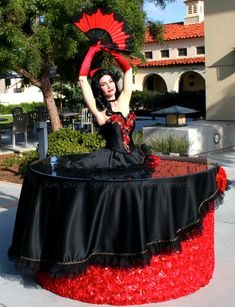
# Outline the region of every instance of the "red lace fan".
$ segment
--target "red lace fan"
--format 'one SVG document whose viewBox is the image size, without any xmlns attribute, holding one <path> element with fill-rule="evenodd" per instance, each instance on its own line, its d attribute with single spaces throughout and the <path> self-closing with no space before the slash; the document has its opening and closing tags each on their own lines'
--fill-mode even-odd
<svg viewBox="0 0 235 307">
<path fill-rule="evenodd" d="M 130 33 L 127 25 L 122 16 L 116 12 L 105 10 L 99 8 L 95 10 L 84 11 L 78 15 L 73 18 L 74 25 L 87 35 L 87 37 L 91 40 L 92 44 L 96 44 L 99 41 L 101 41 L 101 45 L 106 48 L 111 49 L 122 51 L 130 52 L 132 45 L 132 37 Z"/>
</svg>

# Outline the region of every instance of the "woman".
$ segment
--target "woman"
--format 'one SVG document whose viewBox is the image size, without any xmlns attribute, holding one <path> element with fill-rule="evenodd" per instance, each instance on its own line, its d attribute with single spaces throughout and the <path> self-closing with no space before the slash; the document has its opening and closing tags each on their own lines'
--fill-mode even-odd
<svg viewBox="0 0 235 307">
<path fill-rule="evenodd" d="M 99 168 L 111 168 L 124 166 L 125 167 L 142 164 L 145 157 L 141 150 L 135 147 L 132 139 L 132 135 L 135 125 L 135 115 L 130 109 L 130 100 L 132 92 L 132 70 L 129 64 L 124 57 L 117 53 L 101 47 L 99 42 L 96 46 L 91 46 L 81 66 L 79 78 L 81 88 L 86 105 L 100 127 L 100 131 L 106 142 L 106 147 L 72 163 L 74 167 Z M 95 71 L 91 81 L 91 86 L 88 80 L 88 75 L 93 57 L 101 50 L 104 50 L 111 54 L 115 59 L 124 73 L 123 82 L 123 87 L 120 93 L 117 86 L 118 76 L 107 69 L 99 69 Z"/>
</svg>

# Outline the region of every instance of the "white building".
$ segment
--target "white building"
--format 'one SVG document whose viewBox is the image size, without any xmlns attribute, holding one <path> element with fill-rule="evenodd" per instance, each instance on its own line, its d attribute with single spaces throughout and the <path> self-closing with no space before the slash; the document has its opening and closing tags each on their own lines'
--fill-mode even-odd
<svg viewBox="0 0 235 307">
<path fill-rule="evenodd" d="M 4 74 L 0 74 L 0 103 L 3 104 L 18 104 L 24 102 L 43 102 L 43 96 L 41 90 L 37 87 L 30 85 L 32 86 L 23 86 L 22 82 L 22 78 L 18 75 L 14 73 L 8 73 Z"/>
<path fill-rule="evenodd" d="M 134 79 L 134 90 L 141 90 L 146 89 L 160 92 L 161 93 L 173 91 L 177 92 L 184 91 L 196 91 L 205 89 L 205 60 L 204 27 L 204 1 L 200 0 L 185 0 L 186 13 L 184 22 L 173 23 L 164 25 L 163 43 L 158 43 L 151 35 L 147 29 L 145 39 L 145 44 L 143 52 L 147 60 L 145 63 L 138 61 L 134 61 L 134 65 L 139 67 Z"/>
</svg>

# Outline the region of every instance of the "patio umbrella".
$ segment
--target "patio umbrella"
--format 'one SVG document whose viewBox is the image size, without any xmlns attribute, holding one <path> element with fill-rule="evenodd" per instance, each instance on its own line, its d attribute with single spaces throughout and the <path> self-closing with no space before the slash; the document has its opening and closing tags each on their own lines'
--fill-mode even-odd
<svg viewBox="0 0 235 307">
<path fill-rule="evenodd" d="M 182 107 L 177 105 L 175 105 L 170 107 L 162 109 L 161 110 L 152 112 L 153 115 L 165 115 L 172 114 L 176 115 L 181 114 L 187 114 L 199 112 L 199 111 L 189 108 Z"/>
<path fill-rule="evenodd" d="M 186 121 L 185 114 L 195 113 L 199 111 L 192 109 L 183 107 L 176 105 L 170 107 L 162 109 L 161 110 L 152 112 L 151 114 L 154 115 L 166 116 L 166 125 L 173 126 L 179 126 L 186 125 Z"/>
</svg>

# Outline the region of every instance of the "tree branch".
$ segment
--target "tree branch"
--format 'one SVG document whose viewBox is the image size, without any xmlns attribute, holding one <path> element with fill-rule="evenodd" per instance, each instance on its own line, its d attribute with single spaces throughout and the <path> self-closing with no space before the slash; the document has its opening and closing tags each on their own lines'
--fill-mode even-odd
<svg viewBox="0 0 235 307">
<path fill-rule="evenodd" d="M 31 84 L 40 88 L 41 88 L 42 84 L 43 83 L 39 80 L 33 77 L 29 72 L 22 68 L 16 68 L 16 70 L 15 68 L 16 72 L 20 74 L 26 78 L 31 82 Z"/>
</svg>

